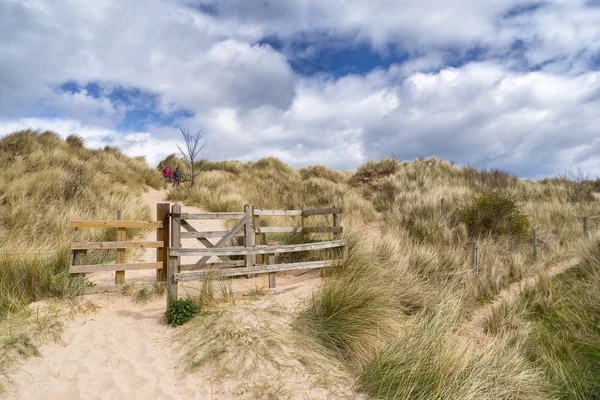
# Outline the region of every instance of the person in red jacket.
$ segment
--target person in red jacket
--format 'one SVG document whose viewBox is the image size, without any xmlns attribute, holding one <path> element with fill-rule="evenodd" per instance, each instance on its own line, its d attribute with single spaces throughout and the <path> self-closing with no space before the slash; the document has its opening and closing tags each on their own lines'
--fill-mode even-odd
<svg viewBox="0 0 600 400">
<path fill-rule="evenodd" d="M 165 181 L 165 182 L 169 182 L 171 178 L 171 172 L 168 166 L 164 166 L 166 167 L 162 170 L 163 177 Z"/>
</svg>

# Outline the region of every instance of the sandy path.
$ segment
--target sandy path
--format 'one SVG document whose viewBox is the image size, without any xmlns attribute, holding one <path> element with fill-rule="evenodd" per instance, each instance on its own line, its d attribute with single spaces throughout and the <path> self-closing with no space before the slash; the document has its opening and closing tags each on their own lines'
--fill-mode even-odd
<svg viewBox="0 0 600 400">
<path fill-rule="evenodd" d="M 479 338 L 484 337 L 483 328 L 485 321 L 492 313 L 496 309 L 505 301 L 510 304 L 517 300 L 520 295 L 525 289 L 535 287 L 540 280 L 540 275 L 536 275 L 514 283 L 507 288 L 503 290 L 496 296 L 492 302 L 476 309 L 472 314 L 470 319 L 462 328 L 464 332 L 468 333 L 470 337 Z M 550 278 L 563 273 L 576 266 L 581 262 L 578 258 L 573 259 L 561 262 L 555 265 L 542 273 Z"/>
<path fill-rule="evenodd" d="M 209 399 L 249 398 L 235 389 L 241 383 L 224 381 L 215 370 L 205 368 L 194 374 L 184 373 L 180 355 L 174 342 L 175 330 L 164 322 L 165 300 L 164 295 L 143 305 L 133 302 L 131 297 L 115 294 L 96 294 L 84 297 L 98 306 L 98 312 L 76 317 L 73 321 L 67 322 L 61 343 L 44 345 L 40 349 L 42 357 L 30 358 L 17 373 L 13 374 L 14 385 L 10 389 L 9 398 L 16 399 Z M 264 297 L 256 303 L 268 310 L 274 306 L 286 308 L 286 318 L 293 319 L 302 301 L 313 292 L 319 281 L 317 270 L 304 274 L 278 278 L 278 287 L 290 289 L 281 294 Z M 309 384 L 312 374 L 299 367 L 296 378 L 297 382 L 286 387 L 294 398 L 335 398 L 328 387 L 317 390 Z M 242 299 L 243 290 L 267 285 L 267 275 L 251 279 L 234 279 L 234 293 Z M 126 271 L 127 281 L 154 281 L 156 272 L 152 271 Z M 352 397 L 351 380 L 342 376 L 343 383 L 332 383 L 333 391 L 344 391 L 344 398 Z M 162 202 L 164 193 L 157 191 L 149 191 L 144 198 L 155 209 L 156 202 Z M 199 221 L 197 228 L 207 230 L 222 230 L 219 221 Z M 114 282 L 114 273 L 102 273 L 93 278 L 96 283 L 107 284 Z M 144 256 L 153 261 L 155 254 L 152 250 Z M 197 240 L 183 246 L 202 246 Z M 244 298 L 240 303 L 252 304 L 252 300 Z M 292 331 L 287 322 L 280 328 Z M 187 211 L 202 211 L 191 207 L 183 207 Z M 278 317 L 274 314 L 269 321 L 275 323 Z M 265 382 L 270 382 L 270 375 L 266 375 Z M 238 306 L 230 306 L 233 311 Z"/>
</svg>

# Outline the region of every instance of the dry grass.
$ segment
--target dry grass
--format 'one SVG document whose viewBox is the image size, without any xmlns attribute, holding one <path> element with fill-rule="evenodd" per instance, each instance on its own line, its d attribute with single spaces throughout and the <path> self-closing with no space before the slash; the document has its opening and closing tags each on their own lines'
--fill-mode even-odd
<svg viewBox="0 0 600 400">
<path fill-rule="evenodd" d="M 528 343 L 525 335 L 507 338 L 497 337 L 475 345 L 457 331 L 473 309 L 488 301 L 512 283 L 540 273 L 550 265 L 575 253 L 583 241 L 581 217 L 598 213 L 598 203 L 594 196 L 575 196 L 582 187 L 565 178 L 535 182 L 522 180 L 498 170 L 478 170 L 470 167 L 458 168 L 450 163 L 433 158 L 404 162 L 390 158 L 367 163 L 348 179 L 319 167 L 310 167 L 297 172 L 273 159 L 239 165 L 236 173 L 217 168 L 205 174 L 198 188 L 171 193 L 174 199 L 194 202 L 211 210 L 240 210 L 243 203 L 256 204 L 263 208 L 310 208 L 335 204 L 344 206 L 343 226 L 350 245 L 350 259 L 343 267 L 331 272 L 296 323 L 298 330 L 312 337 L 357 374 L 362 389 L 377 398 L 536 399 L 547 398 L 548 394 L 544 372 L 522 353 L 521 347 Z M 485 192 L 509 198 L 528 219 L 538 238 L 538 259 L 533 260 L 530 235 L 470 234 L 463 217 L 466 209 Z M 475 242 L 479 249 L 479 273 L 475 276 L 472 270 L 472 247 Z M 594 229 L 591 234 L 598 238 L 600 229 Z"/>
<path fill-rule="evenodd" d="M 84 147 L 82 139 L 74 135 L 63 141 L 56 133 L 26 130 L 11 134 L 0 140 L 0 333 L 1 353 L 0 374 L 6 374 L 24 357 L 37 354 L 37 345 L 49 337 L 56 340 L 65 317 L 62 312 L 49 312 L 34 316 L 27 312 L 26 304 L 48 298 L 68 298 L 79 293 L 85 284 L 84 278 L 71 278 L 68 273 L 70 262 L 69 248 L 72 237 L 71 219 L 116 219 L 117 210 L 122 210 L 124 218 L 150 220 L 150 212 L 140 196 L 148 185 L 158 188 L 163 186 L 160 174 L 147 166 L 143 158 L 130 159 L 115 148 L 107 147 L 101 150 L 89 150 Z M 114 230 L 81 230 L 77 240 L 114 240 Z M 89 254 L 85 263 L 99 263 L 114 257 L 114 251 L 96 251 Z M 141 232 L 128 231 L 128 236 L 139 235 Z"/>
</svg>

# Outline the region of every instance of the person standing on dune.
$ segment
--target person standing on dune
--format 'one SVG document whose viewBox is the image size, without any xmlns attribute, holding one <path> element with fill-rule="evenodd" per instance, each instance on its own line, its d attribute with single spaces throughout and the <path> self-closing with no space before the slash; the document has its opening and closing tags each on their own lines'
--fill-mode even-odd
<svg viewBox="0 0 600 400">
<path fill-rule="evenodd" d="M 166 167 L 162 170 L 163 177 L 165 182 L 169 182 L 171 178 L 171 172 L 168 166 L 164 166 Z"/>
<path fill-rule="evenodd" d="M 178 167 L 177 166 L 173 176 L 174 178 L 174 180 L 173 187 L 178 186 L 179 186 L 181 182 L 182 174 Z"/>
</svg>

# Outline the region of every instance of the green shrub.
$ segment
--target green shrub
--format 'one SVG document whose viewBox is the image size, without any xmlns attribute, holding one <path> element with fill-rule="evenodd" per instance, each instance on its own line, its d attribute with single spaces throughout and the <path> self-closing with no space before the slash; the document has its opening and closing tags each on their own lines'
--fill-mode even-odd
<svg viewBox="0 0 600 400">
<path fill-rule="evenodd" d="M 172 302 L 172 303 L 169 307 L 165 313 L 166 318 L 168 323 L 174 326 L 182 325 L 194 317 L 200 311 L 197 306 L 193 303 L 191 299 L 180 299 Z"/>
<path fill-rule="evenodd" d="M 526 235 L 528 231 L 530 224 L 528 217 L 518 209 L 517 204 L 510 197 L 493 193 L 485 193 L 474 199 L 473 203 L 462 212 L 462 220 L 467 226 L 471 235 L 476 236 L 483 234 L 521 236 Z"/>
</svg>

